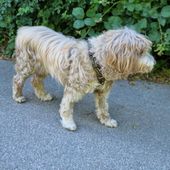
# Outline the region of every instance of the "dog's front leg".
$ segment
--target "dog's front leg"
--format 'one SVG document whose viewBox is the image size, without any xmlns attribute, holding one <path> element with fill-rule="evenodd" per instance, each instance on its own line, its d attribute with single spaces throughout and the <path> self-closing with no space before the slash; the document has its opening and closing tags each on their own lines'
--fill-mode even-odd
<svg viewBox="0 0 170 170">
<path fill-rule="evenodd" d="M 108 112 L 108 103 L 107 101 L 108 95 L 112 86 L 112 82 L 106 82 L 104 89 L 95 90 L 95 94 L 96 108 L 96 112 L 97 116 L 101 123 L 105 125 L 105 126 L 112 127 L 117 127 L 117 121 L 113 119 L 110 118 L 110 114 Z"/>
<path fill-rule="evenodd" d="M 80 93 L 76 91 L 76 90 L 69 87 L 66 87 L 64 91 L 64 95 L 61 102 L 60 107 L 60 111 L 59 109 L 61 119 L 61 123 L 63 127 L 69 130 L 76 130 L 76 128 L 77 128 L 73 118 L 73 111 L 74 103 L 81 99 L 83 95 L 83 94 Z"/>
</svg>

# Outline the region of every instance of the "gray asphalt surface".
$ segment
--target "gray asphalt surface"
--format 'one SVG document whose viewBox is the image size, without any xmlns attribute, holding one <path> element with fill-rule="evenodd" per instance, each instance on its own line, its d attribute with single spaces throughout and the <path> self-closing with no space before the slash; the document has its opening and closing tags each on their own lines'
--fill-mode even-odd
<svg viewBox="0 0 170 170">
<path fill-rule="evenodd" d="M 78 126 L 77 131 L 73 132 L 68 131 L 62 128 L 60 124 L 58 111 L 63 92 L 63 88 L 50 78 L 45 81 L 46 86 L 49 92 L 55 96 L 54 100 L 50 102 L 41 102 L 35 96 L 28 80 L 24 89 L 24 93 L 27 98 L 27 102 L 23 104 L 18 104 L 13 101 L 11 97 L 11 82 L 14 71 L 12 62 L 0 60 L 0 65 L 0 170 L 66 170 L 170 170 L 170 86 L 143 82 L 144 81 L 138 81 L 135 86 L 129 85 L 127 81 L 118 81 L 113 88 L 109 99 L 111 116 L 117 120 L 120 125 L 116 129 L 108 128 L 100 124 L 94 113 L 94 106 L 93 95 L 88 95 L 75 106 L 75 120 Z"/>
</svg>

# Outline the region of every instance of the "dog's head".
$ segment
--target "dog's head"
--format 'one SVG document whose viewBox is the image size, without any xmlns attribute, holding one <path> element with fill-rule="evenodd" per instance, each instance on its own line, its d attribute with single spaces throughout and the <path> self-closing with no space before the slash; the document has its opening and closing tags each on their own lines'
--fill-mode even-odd
<svg viewBox="0 0 170 170">
<path fill-rule="evenodd" d="M 104 48 L 103 46 L 105 52 L 104 63 L 105 66 L 112 70 L 112 72 L 121 73 L 119 74 L 126 75 L 140 73 L 146 73 L 150 72 L 153 68 L 155 63 L 153 56 L 149 54 L 149 52 L 151 48 L 152 42 L 148 40 L 145 36 L 136 32 L 135 31 L 128 28 L 123 28 L 125 29 L 112 30 L 108 31 L 103 34 L 105 43 Z"/>
</svg>

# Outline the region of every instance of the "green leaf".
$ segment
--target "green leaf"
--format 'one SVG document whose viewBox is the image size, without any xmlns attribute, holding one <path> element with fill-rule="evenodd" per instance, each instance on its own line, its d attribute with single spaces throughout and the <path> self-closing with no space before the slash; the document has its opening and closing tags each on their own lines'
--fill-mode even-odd
<svg viewBox="0 0 170 170">
<path fill-rule="evenodd" d="M 157 30 L 158 26 L 158 22 L 152 22 L 151 21 L 150 26 L 152 30 Z"/>
<path fill-rule="evenodd" d="M 159 15 L 158 14 L 156 6 L 155 8 L 150 9 L 148 12 L 152 19 L 153 18 L 155 19 L 158 18 Z"/>
<path fill-rule="evenodd" d="M 140 19 L 142 20 L 138 21 L 137 25 L 136 23 L 135 26 L 139 32 L 141 29 L 148 27 L 147 26 L 147 21 L 144 17 L 144 19 Z"/>
<path fill-rule="evenodd" d="M 170 17 L 170 5 L 166 5 L 168 6 L 163 7 L 161 11 L 161 16 L 165 17 L 166 18 Z"/>
<path fill-rule="evenodd" d="M 79 7 L 75 7 L 77 8 L 73 8 L 72 15 L 76 17 L 78 19 L 83 19 L 85 14 L 84 15 L 84 11 L 83 8 Z"/>
<path fill-rule="evenodd" d="M 88 33 L 89 36 L 95 36 L 96 34 L 94 30 L 92 28 Z"/>
<path fill-rule="evenodd" d="M 76 20 L 75 22 L 74 20 L 73 27 L 77 29 L 83 28 L 85 24 L 83 20 Z"/>
<path fill-rule="evenodd" d="M 143 6 L 140 4 L 136 4 L 135 6 L 135 10 L 138 11 L 142 11 Z"/>
<path fill-rule="evenodd" d="M 159 23 L 163 26 L 165 26 L 166 22 L 166 19 L 161 17 L 159 18 L 158 19 Z"/>
<path fill-rule="evenodd" d="M 81 36 L 81 38 L 85 38 L 87 34 L 87 28 L 82 28 L 84 29 L 80 30 Z"/>
<path fill-rule="evenodd" d="M 112 27 L 110 23 L 108 22 L 104 22 L 104 28 L 108 30 L 112 29 Z"/>
<path fill-rule="evenodd" d="M 93 18 L 96 23 L 103 21 L 102 20 L 102 14 L 101 13 L 97 13 Z"/>
<path fill-rule="evenodd" d="M 96 24 L 93 18 L 86 18 L 84 21 L 85 25 L 90 26 L 95 26 Z"/>
<path fill-rule="evenodd" d="M 17 16 L 21 15 L 21 16 L 25 14 L 32 13 L 33 12 L 33 8 L 28 6 L 24 7 L 20 7 L 18 10 L 18 12 Z"/>
<path fill-rule="evenodd" d="M 148 11 L 149 10 L 144 8 L 142 12 L 142 16 L 146 17 L 150 17 L 150 16 Z"/>
<path fill-rule="evenodd" d="M 118 4 L 116 8 L 112 8 L 112 12 L 111 10 L 112 15 L 114 15 L 118 16 L 118 15 L 122 16 L 125 11 L 123 5 L 122 4 Z"/>
<path fill-rule="evenodd" d="M 108 18 L 108 21 L 112 28 L 117 28 L 121 27 L 122 21 L 122 19 L 120 17 L 116 16 L 112 16 Z"/>
<path fill-rule="evenodd" d="M 126 7 L 128 10 L 128 11 L 133 12 L 135 8 L 135 4 L 128 3 Z"/>
<path fill-rule="evenodd" d="M 149 34 L 149 38 L 153 41 L 157 42 L 157 44 L 160 40 L 160 33 L 156 30 L 151 30 L 151 32 Z"/>
<path fill-rule="evenodd" d="M 104 22 L 104 26 L 107 30 L 115 28 L 116 30 L 116 28 L 120 28 L 121 26 L 122 21 L 120 17 L 116 16 L 112 16 L 108 18 L 108 22 Z"/>
<path fill-rule="evenodd" d="M 86 13 L 86 16 L 90 18 L 94 17 L 95 15 L 95 10 L 93 9 L 88 9 Z"/>
<path fill-rule="evenodd" d="M 166 38 L 169 43 L 170 41 L 170 29 L 169 27 L 166 31 L 167 37 Z"/>
<path fill-rule="evenodd" d="M 136 0 L 129 0 L 129 3 L 132 3 Z"/>
<path fill-rule="evenodd" d="M 0 28 L 5 28 L 7 25 L 5 22 L 1 21 L 0 22 Z"/>
</svg>

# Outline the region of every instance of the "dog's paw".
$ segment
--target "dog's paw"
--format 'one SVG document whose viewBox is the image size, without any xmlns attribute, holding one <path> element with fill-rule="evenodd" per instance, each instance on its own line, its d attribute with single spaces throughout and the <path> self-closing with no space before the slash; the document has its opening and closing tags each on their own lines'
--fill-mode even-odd
<svg viewBox="0 0 170 170">
<path fill-rule="evenodd" d="M 69 130 L 73 131 L 77 129 L 76 125 L 74 121 L 75 120 L 67 119 L 69 120 L 62 119 L 61 122 L 62 126 L 68 130 Z"/>
<path fill-rule="evenodd" d="M 53 100 L 53 98 L 50 94 L 46 94 L 46 95 L 39 96 L 37 95 L 38 98 L 42 101 L 49 101 Z"/>
<path fill-rule="evenodd" d="M 13 97 L 14 100 L 18 103 L 22 103 L 26 102 L 26 100 L 24 96 L 19 96 L 21 97 Z"/>
<path fill-rule="evenodd" d="M 108 127 L 114 128 L 118 126 L 118 124 L 116 120 L 113 119 L 109 119 L 105 121 L 104 120 L 103 124 Z"/>
</svg>

